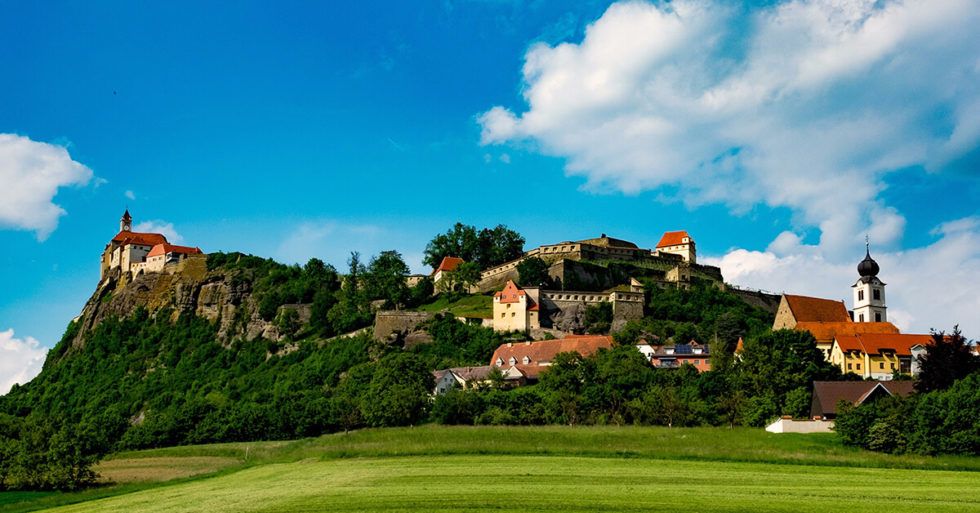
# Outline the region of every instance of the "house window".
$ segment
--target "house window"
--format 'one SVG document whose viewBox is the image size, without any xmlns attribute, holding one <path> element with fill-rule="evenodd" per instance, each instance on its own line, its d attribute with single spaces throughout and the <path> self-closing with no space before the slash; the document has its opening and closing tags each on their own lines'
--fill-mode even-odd
<svg viewBox="0 0 980 513">
<path fill-rule="evenodd" d="M 696 359 L 694 361 L 694 365 L 698 365 L 700 364 L 700 360 Z"/>
<path fill-rule="evenodd" d="M 850 363 L 847 364 L 847 369 L 850 370 L 852 370 L 852 364 Z"/>
<path fill-rule="evenodd" d="M 895 368 L 895 364 L 894 363 L 890 363 L 890 367 L 894 372 Z"/>
<path fill-rule="evenodd" d="M 878 288 L 874 289 L 873 290 L 873 297 L 875 300 L 879 300 L 881 299 L 880 294 L 880 289 L 876 289 Z"/>
<path fill-rule="evenodd" d="M 859 370 L 861 370 L 861 364 L 859 363 L 856 364 L 856 369 Z"/>
<path fill-rule="evenodd" d="M 881 316 L 880 312 L 876 312 L 875 315 L 875 322 L 881 322 Z"/>
<path fill-rule="evenodd" d="M 880 362 L 879 365 L 880 370 L 883 370 L 884 368 L 884 363 L 882 362 Z"/>
<path fill-rule="evenodd" d="M 509 360 L 510 365 L 515 365 L 516 363 L 516 359 L 514 357 L 510 357 Z"/>
<path fill-rule="evenodd" d="M 530 360 L 528 356 L 525 356 L 522 360 L 523 364 L 529 364 L 530 362 Z"/>
<path fill-rule="evenodd" d="M 858 293 L 858 300 L 860 301 L 864 299 L 864 292 L 863 290 L 859 290 Z"/>
<path fill-rule="evenodd" d="M 495 362 L 496 365 L 498 366 L 502 366 L 503 364 L 503 360 L 500 358 L 498 358 Z"/>
<path fill-rule="evenodd" d="M 863 322 L 865 321 L 864 314 L 860 314 L 859 317 L 859 322 Z"/>
<path fill-rule="evenodd" d="M 516 312 L 512 312 L 511 314 L 513 318 L 514 317 L 516 316 Z"/>
<path fill-rule="evenodd" d="M 506 314 L 505 312 L 503 313 L 501 313 L 501 318 L 505 318 Z"/>
</svg>

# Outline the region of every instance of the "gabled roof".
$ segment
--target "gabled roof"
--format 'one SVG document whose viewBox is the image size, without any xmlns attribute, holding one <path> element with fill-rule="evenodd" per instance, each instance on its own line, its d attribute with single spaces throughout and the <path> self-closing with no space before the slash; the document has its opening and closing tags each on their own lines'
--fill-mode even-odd
<svg viewBox="0 0 980 513">
<path fill-rule="evenodd" d="M 460 264 L 465 261 L 461 258 L 455 257 L 444 257 L 443 259 L 437 268 L 433 270 L 431 274 L 434 275 L 440 271 L 447 272 L 452 271 Z"/>
<path fill-rule="evenodd" d="M 576 352 L 586 357 L 595 353 L 601 348 L 611 348 L 613 344 L 611 336 L 581 335 L 570 335 L 562 339 L 531 342 L 501 344 L 494 353 L 491 358 L 490 364 L 494 366 L 499 358 L 502 362 L 502 366 L 511 365 L 509 359 L 514 357 L 516 364 L 533 365 L 538 365 L 551 362 L 557 354 L 565 352 Z M 529 364 L 524 364 L 524 357 L 529 358 Z"/>
<path fill-rule="evenodd" d="M 672 231 L 670 232 L 665 232 L 657 246 L 657 248 L 686 244 L 683 240 L 686 236 L 690 242 L 687 243 L 693 242 L 693 238 L 690 237 L 686 231 Z"/>
<path fill-rule="evenodd" d="M 884 352 L 893 353 L 897 355 L 908 356 L 912 355 L 911 349 L 916 346 L 926 347 L 932 340 L 932 336 L 928 335 L 908 334 L 893 334 L 866 333 L 853 336 L 837 336 L 835 339 L 842 351 L 858 351 L 873 355 L 878 355 Z"/>
<path fill-rule="evenodd" d="M 159 256 L 172 253 L 185 254 L 203 254 L 202 249 L 195 247 L 190 247 L 167 244 L 156 244 L 147 255 L 147 258 L 155 256 Z"/>
<path fill-rule="evenodd" d="M 850 322 L 851 319 L 843 302 L 819 298 L 784 294 L 783 296 L 793 314 L 794 319 L 798 322 Z"/>
<path fill-rule="evenodd" d="M 132 244 L 152 246 L 159 244 L 167 244 L 167 239 L 162 234 L 154 233 L 142 233 L 126 231 L 121 231 L 110 241 L 117 243 L 121 246 Z"/>
<path fill-rule="evenodd" d="M 819 343 L 831 343 L 836 337 L 845 336 L 855 336 L 859 334 L 873 333 L 886 334 L 898 334 L 901 332 L 891 322 L 819 322 L 806 321 L 797 323 L 794 330 L 801 331 L 809 331 Z"/>
<path fill-rule="evenodd" d="M 837 412 L 837 405 L 840 399 L 856 405 L 861 404 L 876 394 L 872 393 L 877 389 L 891 395 L 907 396 L 913 391 L 915 382 L 907 381 L 815 381 L 811 409 L 811 414 L 815 416 L 835 416 Z"/>
<path fill-rule="evenodd" d="M 526 292 L 518 287 L 512 280 L 509 280 L 502 290 L 494 294 L 494 298 L 500 298 L 499 303 L 515 303 L 519 302 L 519 298 L 526 295 Z"/>
</svg>

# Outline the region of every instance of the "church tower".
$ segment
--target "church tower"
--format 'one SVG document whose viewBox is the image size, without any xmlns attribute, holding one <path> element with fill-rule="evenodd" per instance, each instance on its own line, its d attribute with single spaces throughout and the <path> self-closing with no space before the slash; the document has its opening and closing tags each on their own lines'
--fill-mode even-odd
<svg viewBox="0 0 980 513">
<path fill-rule="evenodd" d="M 120 220 L 120 231 L 123 232 L 123 231 L 130 232 L 132 231 L 132 218 L 130 214 L 127 208 Z"/>
<path fill-rule="evenodd" d="M 885 284 L 877 276 L 880 269 L 877 263 L 871 257 L 868 245 L 866 242 L 866 257 L 857 266 L 860 277 L 853 287 L 854 302 L 853 321 L 858 322 L 886 322 Z"/>
</svg>

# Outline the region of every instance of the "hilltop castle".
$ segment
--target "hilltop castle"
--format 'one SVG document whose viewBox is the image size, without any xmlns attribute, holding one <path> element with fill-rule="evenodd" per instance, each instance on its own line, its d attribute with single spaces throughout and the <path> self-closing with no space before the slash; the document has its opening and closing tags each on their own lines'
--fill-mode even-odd
<svg viewBox="0 0 980 513">
<path fill-rule="evenodd" d="M 128 272 L 134 275 L 147 272 L 163 272 L 168 264 L 176 263 L 188 256 L 204 254 L 200 248 L 181 246 L 169 244 L 165 236 L 159 233 L 141 233 L 132 231 L 132 218 L 127 208 L 120 220 L 118 234 L 107 243 L 101 257 L 100 280 L 105 279 L 106 275 L 111 269 L 120 268 L 123 274 Z"/>
</svg>

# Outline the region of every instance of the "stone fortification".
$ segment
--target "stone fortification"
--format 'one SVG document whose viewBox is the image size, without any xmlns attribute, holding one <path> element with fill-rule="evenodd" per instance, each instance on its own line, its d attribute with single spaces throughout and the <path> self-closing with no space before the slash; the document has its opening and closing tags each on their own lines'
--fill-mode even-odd
<svg viewBox="0 0 980 513">
<path fill-rule="evenodd" d="M 418 331 L 417 328 L 423 323 L 433 318 L 434 314 L 430 312 L 381 311 L 376 313 L 373 335 L 375 340 L 385 342 L 392 342 L 400 337 L 410 336 Z"/>
</svg>

